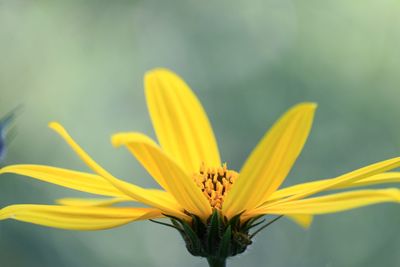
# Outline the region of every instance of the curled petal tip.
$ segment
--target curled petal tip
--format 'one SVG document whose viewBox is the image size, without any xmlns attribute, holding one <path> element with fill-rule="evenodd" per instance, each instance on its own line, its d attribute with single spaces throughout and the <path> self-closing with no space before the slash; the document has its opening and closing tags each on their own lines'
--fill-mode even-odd
<svg viewBox="0 0 400 267">
<path fill-rule="evenodd" d="M 300 103 L 299 106 L 306 108 L 308 108 L 314 110 L 318 107 L 318 104 L 314 102 L 302 102 L 304 103 Z"/>
<path fill-rule="evenodd" d="M 55 121 L 50 122 L 48 123 L 48 127 L 55 130 L 56 129 L 63 128 L 61 124 Z"/>
<path fill-rule="evenodd" d="M 119 134 L 115 134 L 111 136 L 111 143 L 113 147 L 119 147 L 124 143 L 122 142 L 123 134 L 121 133 Z"/>
<path fill-rule="evenodd" d="M 397 189 L 392 190 L 394 191 L 394 194 L 393 194 L 395 198 L 397 201 L 398 202 L 400 203 L 400 190 L 396 188 Z"/>
<path fill-rule="evenodd" d="M 170 70 L 170 69 L 162 67 L 159 67 L 152 69 L 148 71 L 145 73 L 145 77 L 149 77 L 154 75 L 163 74 L 173 74 L 175 73 Z"/>
<path fill-rule="evenodd" d="M 147 136 L 141 133 L 137 132 L 120 132 L 122 133 L 117 133 L 112 136 L 111 139 L 112 144 L 114 147 L 118 147 L 130 143 L 145 143 L 153 146 L 157 145 Z"/>
</svg>

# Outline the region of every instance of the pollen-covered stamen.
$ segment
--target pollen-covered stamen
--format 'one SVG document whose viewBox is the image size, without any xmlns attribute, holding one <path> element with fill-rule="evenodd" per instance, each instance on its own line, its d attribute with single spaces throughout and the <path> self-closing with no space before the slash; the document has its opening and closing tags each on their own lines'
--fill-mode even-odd
<svg viewBox="0 0 400 267">
<path fill-rule="evenodd" d="M 193 176 L 195 182 L 201 189 L 213 208 L 221 209 L 223 202 L 224 198 L 231 188 L 237 177 L 238 173 L 234 171 L 227 169 L 226 163 L 221 167 L 207 167 L 203 162 L 200 167 L 199 173 L 195 173 Z"/>
</svg>

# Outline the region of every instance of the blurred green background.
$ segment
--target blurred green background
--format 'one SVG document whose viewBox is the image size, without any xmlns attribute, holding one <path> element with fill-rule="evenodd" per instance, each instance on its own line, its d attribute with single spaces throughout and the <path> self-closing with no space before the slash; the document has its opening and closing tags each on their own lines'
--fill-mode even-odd
<svg viewBox="0 0 400 267">
<path fill-rule="evenodd" d="M 5 164 L 36 163 L 88 171 L 86 167 L 46 125 L 51 120 L 60 121 L 89 153 L 115 175 L 144 186 L 153 186 L 154 182 L 125 150 L 116 150 L 111 147 L 109 137 L 113 132 L 135 130 L 154 136 L 145 105 L 142 81 L 145 71 L 160 66 L 171 68 L 184 77 L 203 102 L 215 129 L 223 159 L 234 169 L 238 170 L 248 154 L 275 119 L 290 106 L 301 101 L 317 101 L 319 106 L 312 134 L 301 157 L 287 180 L 285 185 L 331 177 L 364 165 L 400 154 L 400 59 L 400 2 L 396 0 L 355 0 L 301 1 L 279 0 L 194 1 L 38 1 L 0 0 L 0 115 L 20 104 L 24 104 L 24 112 L 18 119 L 18 135 L 11 145 Z M 383 204 L 347 212 L 317 217 L 310 230 L 304 231 L 288 220 L 281 220 L 259 235 L 245 254 L 230 261 L 229 266 L 315 267 L 354 266 L 400 266 L 400 237 L 398 233 L 400 222 L 400 205 Z M 77 232 L 52 229 L 9 220 L 0 222 L 0 266 L 10 267 L 63 266 L 69 267 L 188 266 L 206 266 L 205 261 L 188 255 L 177 232 L 149 222 L 134 223 L 117 229 L 95 232 Z M 51 203 L 54 198 L 85 195 L 23 177 L 3 174 L 0 181 L 0 206 L 16 203 Z"/>
</svg>

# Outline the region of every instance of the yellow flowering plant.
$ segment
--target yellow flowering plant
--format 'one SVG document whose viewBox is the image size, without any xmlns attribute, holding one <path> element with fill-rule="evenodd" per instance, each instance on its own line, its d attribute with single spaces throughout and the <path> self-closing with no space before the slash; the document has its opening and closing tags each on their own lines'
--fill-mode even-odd
<svg viewBox="0 0 400 267">
<path fill-rule="evenodd" d="M 187 249 L 192 255 L 206 258 L 210 266 L 218 267 L 226 266 L 226 259 L 241 253 L 250 245 L 255 234 L 283 216 L 290 218 L 303 227 L 309 227 L 314 215 L 332 213 L 383 202 L 400 202 L 400 192 L 398 188 L 356 190 L 320 195 L 321 192 L 385 183 L 395 183 L 400 181 L 400 172 L 388 172 L 400 166 L 400 158 L 389 159 L 346 173 L 334 178 L 315 181 L 283 188 L 281 186 L 299 155 L 309 134 L 317 105 L 313 103 L 301 103 L 291 108 L 272 126 L 246 160 L 239 172 L 229 169 L 228 165 L 222 162 L 213 130 L 203 108 L 195 95 L 179 76 L 167 69 L 154 69 L 145 75 L 145 92 L 150 115 L 157 137 L 158 143 L 142 133 L 134 132 L 118 133 L 111 137 L 114 147 L 125 146 L 143 166 L 162 188 L 150 189 L 131 184 L 115 177 L 93 160 L 73 139 L 59 123 L 53 122 L 48 125 L 57 132 L 94 173 L 88 173 L 41 165 L 12 165 L 0 169 L 0 174 L 13 173 L 84 192 L 103 196 L 107 198 L 66 198 L 56 200 L 57 205 L 18 204 L 5 207 L 0 210 L 0 219 L 12 219 L 57 228 L 75 230 L 96 230 L 112 228 L 140 220 L 149 220 L 175 228 L 183 237 Z M 277 215 L 274 220 L 263 225 L 263 215 Z M 124 201 L 133 205 L 117 206 Z M 168 219 L 171 223 L 155 219 Z"/>
</svg>

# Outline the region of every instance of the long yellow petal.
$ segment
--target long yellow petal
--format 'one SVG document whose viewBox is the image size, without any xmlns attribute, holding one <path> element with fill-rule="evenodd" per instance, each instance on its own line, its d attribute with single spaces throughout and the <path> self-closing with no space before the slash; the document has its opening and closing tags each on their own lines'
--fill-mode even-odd
<svg viewBox="0 0 400 267">
<path fill-rule="evenodd" d="M 382 173 L 361 179 L 361 180 L 352 181 L 348 183 L 339 184 L 331 187 L 329 190 L 333 190 L 351 188 L 372 185 L 390 183 L 400 183 L 400 172 L 388 172 L 386 173 Z M 321 186 L 328 183 L 332 183 L 336 178 L 331 178 L 329 179 L 319 180 L 296 185 L 284 188 L 273 193 L 268 200 L 269 201 L 280 199 L 289 196 L 298 194 L 309 188 L 314 187 Z"/>
<path fill-rule="evenodd" d="M 338 212 L 378 203 L 387 202 L 400 202 L 400 190 L 392 188 L 390 189 L 363 190 L 340 193 L 324 196 L 287 202 L 280 204 L 268 204 L 257 209 L 251 212 L 252 215 L 268 214 L 322 214 Z"/>
<path fill-rule="evenodd" d="M 309 185 L 300 192 L 298 194 L 292 195 L 286 198 L 272 202 L 276 203 L 279 202 L 289 202 L 295 200 L 302 199 L 307 197 L 324 191 L 331 190 L 334 188 L 338 188 L 345 187 L 350 184 L 355 183 L 363 179 L 372 177 L 376 175 L 392 169 L 400 167 L 400 157 L 397 157 L 370 165 L 356 170 L 345 174 L 333 179 L 329 179 L 329 180 L 323 183 L 318 183 Z"/>
<path fill-rule="evenodd" d="M 287 215 L 287 217 L 302 227 L 302 228 L 307 229 L 310 227 L 313 221 L 313 216 L 308 214 L 289 214 L 291 215 Z"/>
<path fill-rule="evenodd" d="M 68 206 L 89 207 L 106 207 L 111 206 L 115 204 L 128 202 L 132 201 L 132 199 L 126 198 L 108 198 L 104 199 L 96 198 L 62 198 L 56 200 L 56 203 L 60 205 Z"/>
<path fill-rule="evenodd" d="M 145 135 L 140 133 L 133 132 L 129 133 L 122 133 L 114 134 L 111 139 L 113 146 L 118 147 L 124 144 L 129 150 L 141 164 L 156 181 L 159 184 L 166 190 L 169 191 L 167 183 L 165 180 L 161 170 L 159 168 L 158 163 L 153 160 L 155 160 L 150 151 L 148 151 L 148 146 L 156 147 L 157 145 L 155 142 Z"/>
<path fill-rule="evenodd" d="M 220 158 L 216 140 L 209 121 L 205 112 L 201 104 L 195 95 L 184 81 L 176 74 L 166 69 L 156 69 L 147 73 L 145 77 L 145 90 L 148 107 L 155 131 L 162 148 L 172 157 L 184 167 L 186 171 L 193 172 L 199 170 L 200 166 L 203 162 L 208 166 L 221 166 Z"/>
<path fill-rule="evenodd" d="M 31 177 L 45 182 L 52 183 L 57 185 L 84 192 L 108 196 L 122 197 L 126 195 L 117 189 L 102 177 L 98 175 L 58 168 L 40 165 L 11 165 L 0 169 L 0 174 L 8 173 L 12 173 Z"/>
<path fill-rule="evenodd" d="M 125 200 L 123 201 L 138 201 L 133 198 L 118 190 L 106 180 L 102 177 L 97 175 L 53 167 L 40 165 L 10 165 L 12 166 L 7 166 L 0 170 L 0 174 L 11 173 L 27 176 L 33 178 L 46 182 L 51 183 L 73 189 L 88 193 L 97 194 L 106 196 L 117 197 L 107 201 Z M 173 203 L 177 201 L 172 197 L 170 193 L 156 189 L 146 189 L 147 191 L 152 193 L 156 198 L 168 203 Z M 131 184 L 121 181 L 127 188 L 131 188 Z"/>
<path fill-rule="evenodd" d="M 124 193 L 128 196 L 149 206 L 157 208 L 163 211 L 164 213 L 182 218 L 189 219 L 190 217 L 183 213 L 182 206 L 177 203 L 173 198 L 167 197 L 162 197 L 151 190 L 142 188 L 138 186 L 131 184 L 126 183 L 116 178 L 94 161 L 72 138 L 68 133 L 60 124 L 54 122 L 49 124 L 49 127 L 58 133 L 67 143 L 74 151 L 87 165 L 90 168 L 95 172 L 104 178 L 112 185 L 117 189 Z"/>
<path fill-rule="evenodd" d="M 190 174 L 185 171 L 166 154 L 149 138 L 139 133 L 116 134 L 112 139 L 113 145 L 118 146 L 125 143 L 132 152 L 148 171 L 167 191 L 171 193 L 184 209 L 203 218 L 207 218 L 212 212 L 209 202 L 195 183 Z"/>
<path fill-rule="evenodd" d="M 134 221 L 162 217 L 160 211 L 156 209 L 142 208 L 114 207 L 110 208 L 100 207 L 83 207 L 63 206 L 41 205 L 21 204 L 8 206 L 0 210 L 0 220 L 9 219 L 13 219 L 25 222 L 57 228 L 73 230 L 96 230 L 107 229 L 122 225 Z"/>
<path fill-rule="evenodd" d="M 315 110 L 317 105 L 313 103 L 303 103 L 293 107 L 281 117 L 264 137 L 251 154 L 243 166 L 239 176 L 224 202 L 223 207 L 223 211 L 229 218 L 245 210 L 254 208 L 275 191 L 282 183 L 286 177 L 300 153 L 305 143 L 311 128 Z"/>
</svg>

